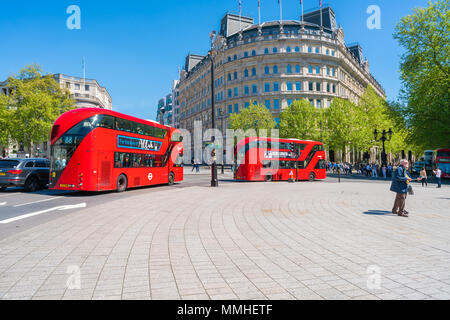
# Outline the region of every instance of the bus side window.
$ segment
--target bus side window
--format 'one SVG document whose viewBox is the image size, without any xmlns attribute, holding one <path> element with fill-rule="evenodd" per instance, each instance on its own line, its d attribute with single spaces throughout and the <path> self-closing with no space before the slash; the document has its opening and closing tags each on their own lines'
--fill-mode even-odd
<svg viewBox="0 0 450 320">
<path fill-rule="evenodd" d="M 145 124 L 144 131 L 144 135 L 148 136 L 153 137 L 155 136 L 154 131 L 152 126 L 146 125 Z"/>
<path fill-rule="evenodd" d="M 114 118 L 112 116 L 106 115 L 105 114 L 102 119 L 98 125 L 100 127 L 110 129 L 114 129 Z"/>
</svg>

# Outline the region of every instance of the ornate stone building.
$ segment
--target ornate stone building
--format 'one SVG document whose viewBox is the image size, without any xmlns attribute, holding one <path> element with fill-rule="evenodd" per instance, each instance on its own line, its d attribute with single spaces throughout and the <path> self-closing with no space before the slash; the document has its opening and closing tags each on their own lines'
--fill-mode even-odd
<svg viewBox="0 0 450 320">
<path fill-rule="evenodd" d="M 379 96 L 385 97 L 385 91 L 370 73 L 368 61 L 363 57 L 362 49 L 358 44 L 346 45 L 343 29 L 336 24 L 335 14 L 331 7 L 322 10 L 323 25 L 320 25 L 320 11 L 314 11 L 304 15 L 304 21 L 265 22 L 259 25 L 253 23 L 253 19 L 229 14 L 222 19 L 220 32 L 214 42 L 213 60 L 214 64 L 214 74 L 216 127 L 221 130 L 226 129 L 229 115 L 239 111 L 255 102 L 265 105 L 270 110 L 277 122 L 281 112 L 295 100 L 305 98 L 318 108 L 327 108 L 335 97 L 347 99 L 357 102 L 368 85 L 371 85 Z M 211 127 L 211 54 L 205 56 L 195 55 L 187 55 L 185 68 L 181 73 L 178 85 L 179 119 L 180 127 L 193 131 L 194 121 L 203 121 L 203 128 Z"/>
</svg>

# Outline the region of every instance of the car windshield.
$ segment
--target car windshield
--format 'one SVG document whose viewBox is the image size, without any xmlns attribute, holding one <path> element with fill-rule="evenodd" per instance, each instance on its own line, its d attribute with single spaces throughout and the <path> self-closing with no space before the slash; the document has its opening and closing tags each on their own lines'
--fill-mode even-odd
<svg viewBox="0 0 450 320">
<path fill-rule="evenodd" d="M 20 162 L 16 160 L 0 160 L 0 168 L 14 168 L 18 166 Z"/>
</svg>

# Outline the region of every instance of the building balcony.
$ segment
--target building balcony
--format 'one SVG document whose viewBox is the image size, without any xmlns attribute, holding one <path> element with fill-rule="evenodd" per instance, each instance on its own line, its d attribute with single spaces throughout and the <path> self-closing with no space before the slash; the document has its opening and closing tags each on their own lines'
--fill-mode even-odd
<svg viewBox="0 0 450 320">
<path fill-rule="evenodd" d="M 93 107 L 97 107 L 105 109 L 107 109 L 107 108 L 106 104 L 97 97 L 92 95 L 86 94 L 75 93 L 70 95 L 71 98 L 75 100 L 77 104 L 79 103 L 88 104 L 92 104 Z"/>
</svg>

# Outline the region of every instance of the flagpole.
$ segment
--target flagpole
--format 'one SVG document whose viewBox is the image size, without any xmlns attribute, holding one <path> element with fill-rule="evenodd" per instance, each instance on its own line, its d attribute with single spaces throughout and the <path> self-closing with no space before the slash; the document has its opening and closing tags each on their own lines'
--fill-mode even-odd
<svg viewBox="0 0 450 320">
<path fill-rule="evenodd" d="M 322 8 L 322 0 L 320 0 L 320 16 L 321 26 L 323 29 L 323 23 Z"/>
<path fill-rule="evenodd" d="M 86 80 L 85 82 L 86 76 L 86 70 L 85 61 L 85 57 L 83 57 L 83 85 L 85 90 L 85 86 Z"/>
<path fill-rule="evenodd" d="M 282 18 L 282 0 L 279 0 L 280 6 L 280 23 L 282 24 L 283 19 Z"/>
<path fill-rule="evenodd" d="M 260 4 L 260 0 L 258 0 L 258 23 L 260 26 L 261 22 L 261 11 Z"/>
<path fill-rule="evenodd" d="M 239 0 L 239 30 L 242 31 L 241 17 L 242 15 L 241 4 L 241 0 Z"/>
<path fill-rule="evenodd" d="M 303 6 L 303 2 L 304 1 L 300 0 L 301 2 L 301 6 L 302 14 L 301 21 L 303 25 L 304 22 L 304 13 Z"/>
</svg>

